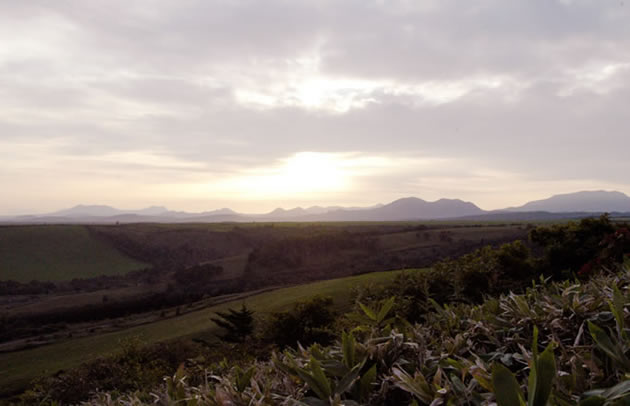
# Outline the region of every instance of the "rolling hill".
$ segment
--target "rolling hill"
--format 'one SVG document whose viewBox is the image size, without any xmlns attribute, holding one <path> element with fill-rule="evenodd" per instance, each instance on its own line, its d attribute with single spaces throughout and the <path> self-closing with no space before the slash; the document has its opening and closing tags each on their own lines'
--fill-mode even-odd
<svg viewBox="0 0 630 406">
<path fill-rule="evenodd" d="M 105 275 L 124 274 L 131 271 L 145 268 L 149 265 L 128 257 L 109 244 L 93 236 L 84 226 L 58 225 L 48 226 L 12 226 L 0 227 L 0 280 L 13 280 L 26 283 L 32 280 L 59 281 Z"/>
</svg>

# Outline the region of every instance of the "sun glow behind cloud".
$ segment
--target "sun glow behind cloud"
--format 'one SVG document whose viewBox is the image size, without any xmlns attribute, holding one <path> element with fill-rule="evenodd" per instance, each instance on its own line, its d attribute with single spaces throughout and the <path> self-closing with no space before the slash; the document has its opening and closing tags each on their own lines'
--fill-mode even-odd
<svg viewBox="0 0 630 406">
<path fill-rule="evenodd" d="M 296 107 L 312 110 L 334 113 L 344 113 L 354 109 L 364 108 L 372 103 L 381 103 L 382 97 L 405 97 L 410 100 L 412 105 L 438 105 L 454 101 L 475 90 L 482 89 L 498 89 L 505 85 L 504 78 L 490 77 L 472 78 L 459 81 L 434 81 L 405 83 L 388 80 L 360 80 L 328 77 L 321 75 L 315 75 L 310 77 L 305 77 L 298 81 L 291 81 L 284 83 L 280 81 L 267 87 L 247 88 L 243 87 L 236 90 L 235 95 L 237 102 L 249 107 L 266 108 Z"/>
<path fill-rule="evenodd" d="M 404 97 L 414 105 L 438 105 L 454 101 L 475 90 L 482 89 L 498 89 L 504 87 L 508 90 L 512 90 L 513 84 L 511 78 L 498 75 L 475 76 L 454 80 L 445 80 L 407 81 L 388 78 L 374 79 L 366 79 L 329 75 L 321 67 L 321 57 L 316 51 L 313 55 L 298 57 L 281 61 L 269 61 L 266 66 L 266 80 L 244 80 L 234 89 L 234 97 L 239 104 L 249 107 L 264 109 L 295 107 L 310 110 L 341 114 L 351 110 L 364 108 L 370 104 L 383 102 L 383 98 L 394 97 Z"/>
<path fill-rule="evenodd" d="M 280 160 L 271 166 L 244 170 L 240 173 L 218 182 L 213 182 L 207 185 L 209 190 L 253 200 L 262 200 L 282 198 L 297 198 L 301 197 L 310 198 L 324 194 L 340 192 L 351 187 L 352 179 L 352 174 L 343 154 L 310 152 L 299 152 L 287 158 Z"/>
<path fill-rule="evenodd" d="M 430 171 L 446 167 L 450 164 L 444 159 L 413 157 L 396 157 L 388 155 L 369 155 L 358 152 L 320 152 L 302 151 L 276 161 L 268 165 L 245 169 L 239 171 L 218 181 L 210 181 L 203 184 L 190 184 L 184 193 L 199 198 L 210 196 L 220 196 L 225 199 L 237 201 L 276 202 L 295 202 L 319 204 L 334 204 L 339 202 L 352 200 L 352 196 L 377 180 L 415 171 Z M 356 204 L 374 204 L 373 199 L 366 196 L 365 200 L 353 198 Z"/>
</svg>

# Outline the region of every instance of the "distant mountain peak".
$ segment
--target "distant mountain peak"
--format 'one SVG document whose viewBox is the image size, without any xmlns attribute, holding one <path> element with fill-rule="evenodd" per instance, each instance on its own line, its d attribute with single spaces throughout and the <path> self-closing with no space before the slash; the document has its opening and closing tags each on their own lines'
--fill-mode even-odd
<svg viewBox="0 0 630 406">
<path fill-rule="evenodd" d="M 630 197 L 618 191 L 594 190 L 596 191 L 580 191 L 572 193 L 558 194 L 545 199 L 532 201 L 520 206 L 507 209 L 509 211 L 542 211 L 555 213 L 560 212 L 630 212 Z"/>
<path fill-rule="evenodd" d="M 592 190 L 585 190 L 572 193 L 557 194 L 548 198 L 529 202 L 521 206 L 491 212 L 487 212 L 470 202 L 459 199 L 441 198 L 435 201 L 429 201 L 413 196 L 403 197 L 386 204 L 381 204 L 365 207 L 321 206 L 298 207 L 287 209 L 279 207 L 266 214 L 242 214 L 226 208 L 196 213 L 169 210 L 162 206 L 152 206 L 138 210 L 123 210 L 100 204 L 79 204 L 73 207 L 44 215 L 20 216 L 1 216 L 0 220 L 4 222 L 22 222 L 26 223 L 47 222 L 55 223 L 64 222 L 90 223 L 137 222 L 208 222 L 231 221 L 391 221 L 426 220 L 456 218 L 485 218 L 484 216 L 533 219 L 538 218 L 571 218 L 571 216 L 587 216 L 591 213 L 630 213 L 630 197 L 620 191 Z"/>
<path fill-rule="evenodd" d="M 425 200 L 417 197 L 409 196 L 410 197 L 405 197 L 397 199 L 390 203 L 389 204 L 399 203 L 406 202 L 426 202 Z"/>
<path fill-rule="evenodd" d="M 238 213 L 229 208 L 223 208 L 214 210 L 211 211 L 203 213 L 206 214 L 213 214 L 211 215 L 219 214 L 223 214 L 221 215 L 228 214 L 236 214 Z"/>
<path fill-rule="evenodd" d="M 160 206 L 152 206 L 138 210 L 125 210 L 119 209 L 106 205 L 92 205 L 80 204 L 68 209 L 60 210 L 50 214 L 52 216 L 75 217 L 85 216 L 88 217 L 104 217 L 130 214 L 145 215 L 160 215 L 168 212 L 167 208 Z"/>
<path fill-rule="evenodd" d="M 429 219 L 436 219 L 454 217 L 459 217 L 482 214 L 484 211 L 472 203 L 463 201 L 456 199 L 441 199 L 431 202 L 415 197 L 408 197 L 399 199 L 379 208 L 373 209 L 373 212 L 381 214 L 385 219 L 400 220 Z"/>
</svg>

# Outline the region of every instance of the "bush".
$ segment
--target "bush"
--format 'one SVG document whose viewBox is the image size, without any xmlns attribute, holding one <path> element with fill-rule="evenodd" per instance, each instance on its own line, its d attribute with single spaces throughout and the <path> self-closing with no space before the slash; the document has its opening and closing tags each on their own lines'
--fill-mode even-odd
<svg viewBox="0 0 630 406">
<path fill-rule="evenodd" d="M 296 303 L 291 311 L 272 314 L 270 319 L 267 324 L 262 333 L 264 340 L 272 343 L 282 348 L 287 347 L 295 347 L 298 342 L 303 345 L 307 345 L 315 342 L 323 344 L 330 343 L 334 336 L 332 328 L 336 315 L 332 309 L 333 301 L 331 297 L 320 297 L 318 296 L 308 301 Z"/>
<path fill-rule="evenodd" d="M 147 346 L 138 339 L 134 338 L 120 342 L 120 352 L 113 356 L 99 359 L 83 364 L 79 367 L 68 371 L 61 371 L 54 376 L 41 379 L 28 391 L 20 397 L 23 404 L 39 404 L 51 400 L 64 404 L 76 404 L 87 399 L 97 391 L 107 391 L 128 392 L 145 389 L 162 380 L 164 376 L 169 375 L 188 359 L 196 357 L 204 350 L 199 346 L 187 341 L 167 342 Z M 151 399 L 147 396 L 146 402 Z"/>
<path fill-rule="evenodd" d="M 575 405 L 580 404 L 612 405 L 629 403 L 630 391 L 626 373 L 630 370 L 627 356 L 628 340 L 625 327 L 630 319 L 626 310 L 629 306 L 630 273 L 626 270 L 612 275 L 600 274 L 588 282 L 545 282 L 528 289 L 522 294 L 503 295 L 479 305 L 461 304 L 442 306 L 434 304 L 434 310 L 426 313 L 423 324 L 402 324 L 394 330 L 389 323 L 358 325 L 369 334 L 339 334 L 336 342 L 329 346 L 315 345 L 272 355 L 271 359 L 222 369 L 213 373 L 209 384 L 189 385 L 182 369 L 164 385 L 151 391 L 152 402 L 164 404 L 278 404 L 452 405 L 521 404 L 527 398 L 531 404 Z M 102 393 L 89 404 L 94 405 L 149 404 L 141 399 L 146 393 L 123 396 Z M 367 313 L 381 312 L 372 308 Z"/>
<path fill-rule="evenodd" d="M 547 274 L 557 279 L 569 277 L 577 273 L 586 264 L 598 256 L 602 248 L 602 241 L 615 232 L 615 228 L 607 215 L 603 215 L 597 219 L 587 218 L 577 223 L 571 222 L 565 225 L 555 225 L 548 227 L 537 227 L 530 232 L 530 240 L 541 247 L 543 251 L 543 255 L 538 261 L 539 272 Z"/>
</svg>

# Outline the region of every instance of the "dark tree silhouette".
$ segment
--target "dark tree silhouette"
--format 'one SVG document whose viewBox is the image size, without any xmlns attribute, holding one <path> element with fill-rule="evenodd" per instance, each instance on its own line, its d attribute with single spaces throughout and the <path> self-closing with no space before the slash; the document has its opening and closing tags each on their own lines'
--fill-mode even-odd
<svg viewBox="0 0 630 406">
<path fill-rule="evenodd" d="M 254 319 L 253 317 L 254 311 L 248 309 L 244 303 L 240 310 L 228 309 L 228 312 L 214 312 L 219 317 L 215 318 L 211 318 L 218 326 L 226 330 L 226 333 L 222 335 L 217 335 L 221 340 L 229 342 L 242 342 L 254 331 Z"/>
</svg>

